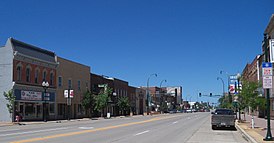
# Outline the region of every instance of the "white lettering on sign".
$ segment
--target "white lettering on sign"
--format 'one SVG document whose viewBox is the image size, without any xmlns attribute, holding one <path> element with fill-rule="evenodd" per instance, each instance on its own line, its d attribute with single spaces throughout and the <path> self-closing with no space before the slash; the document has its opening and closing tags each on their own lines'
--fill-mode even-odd
<svg viewBox="0 0 274 143">
<path fill-rule="evenodd" d="M 21 90 L 21 99 L 24 100 L 42 100 L 42 92 L 29 91 L 25 91 Z"/>
</svg>

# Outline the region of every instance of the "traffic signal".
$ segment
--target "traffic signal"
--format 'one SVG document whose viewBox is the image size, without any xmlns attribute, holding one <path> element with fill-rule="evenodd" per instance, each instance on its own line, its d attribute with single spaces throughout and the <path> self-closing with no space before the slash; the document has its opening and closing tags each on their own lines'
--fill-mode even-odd
<svg viewBox="0 0 274 143">
<path fill-rule="evenodd" d="M 200 98 L 202 96 L 200 92 L 199 95 Z"/>
<path fill-rule="evenodd" d="M 210 97 L 212 97 L 212 93 L 210 93 Z"/>
</svg>

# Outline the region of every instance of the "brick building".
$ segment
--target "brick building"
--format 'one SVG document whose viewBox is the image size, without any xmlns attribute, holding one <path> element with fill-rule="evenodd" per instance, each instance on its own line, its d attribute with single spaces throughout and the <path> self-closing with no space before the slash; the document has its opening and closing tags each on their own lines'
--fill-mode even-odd
<svg viewBox="0 0 274 143">
<path fill-rule="evenodd" d="M 75 62 L 59 57 L 57 57 L 57 62 L 58 60 L 59 65 L 57 69 L 57 77 L 56 75 L 57 85 L 56 107 L 57 116 L 56 114 L 56 119 L 66 119 L 68 118 L 68 114 L 70 114 L 70 118 L 79 118 L 84 117 L 84 111 L 82 106 L 81 103 L 83 96 L 90 88 L 90 67 L 79 63 Z M 69 100 L 71 100 L 70 104 L 72 105 L 68 106 L 68 98 L 65 98 L 64 93 L 64 91 L 69 89 L 74 91 L 73 92 L 74 97 Z"/>
<path fill-rule="evenodd" d="M 9 113 L 7 112 L 6 101 L 3 96 L 3 92 L 8 92 L 6 91 L 12 90 L 16 98 L 14 107 L 16 114 L 20 114 L 23 120 L 42 120 L 45 115 L 49 119 L 55 119 L 55 107 L 56 85 L 56 69 L 58 64 L 57 62 L 55 53 L 14 39 L 10 37 L 7 41 L 5 46 L 0 48 L 0 69 L 1 73 L 0 80 L 1 80 L 0 87 L 0 98 L 1 102 L 0 106 L 0 114 L 1 112 L 0 121 L 9 121 L 13 119 L 9 117 Z M 46 96 L 42 85 L 42 81 L 48 81 L 49 85 Z"/>
</svg>

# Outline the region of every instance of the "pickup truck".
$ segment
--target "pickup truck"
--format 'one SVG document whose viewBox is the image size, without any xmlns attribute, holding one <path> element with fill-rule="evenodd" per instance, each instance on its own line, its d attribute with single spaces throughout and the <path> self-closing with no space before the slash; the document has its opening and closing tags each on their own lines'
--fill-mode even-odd
<svg viewBox="0 0 274 143">
<path fill-rule="evenodd" d="M 217 128 L 215 127 L 230 127 L 235 128 L 235 114 L 233 110 L 229 109 L 216 109 L 215 112 L 212 112 L 211 121 L 212 128 L 213 130 Z"/>
</svg>

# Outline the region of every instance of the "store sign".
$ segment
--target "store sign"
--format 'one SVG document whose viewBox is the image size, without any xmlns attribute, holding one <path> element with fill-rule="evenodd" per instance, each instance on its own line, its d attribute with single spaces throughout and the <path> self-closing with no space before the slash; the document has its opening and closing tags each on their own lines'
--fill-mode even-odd
<svg viewBox="0 0 274 143">
<path fill-rule="evenodd" d="M 21 90 L 21 100 L 42 100 L 42 92 L 29 91 L 25 91 Z"/>
</svg>

